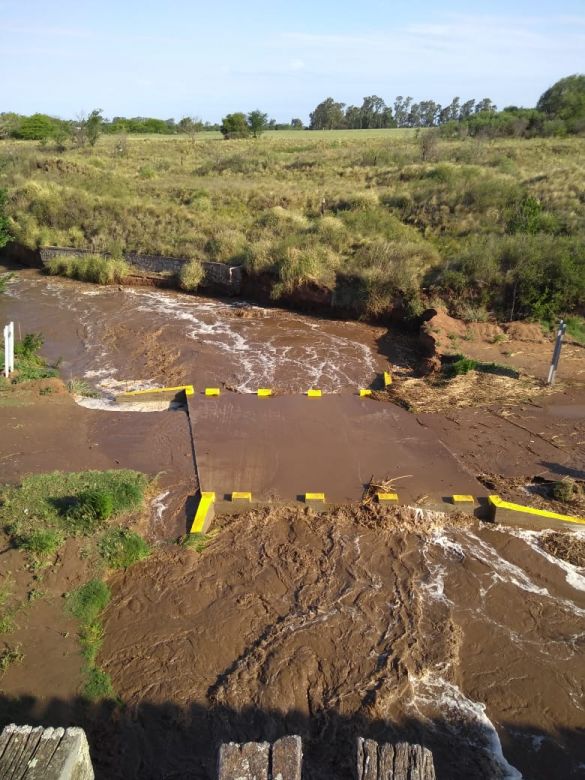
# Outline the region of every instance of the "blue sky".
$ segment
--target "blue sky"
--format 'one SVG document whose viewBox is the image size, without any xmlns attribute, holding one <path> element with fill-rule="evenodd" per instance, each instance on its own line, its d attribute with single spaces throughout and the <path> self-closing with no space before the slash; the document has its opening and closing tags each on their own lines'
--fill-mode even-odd
<svg viewBox="0 0 585 780">
<path fill-rule="evenodd" d="M 98 106 L 107 115 L 148 115 L 166 118 L 193 115 L 214 121 L 230 111 L 260 108 L 282 122 L 296 115 L 304 119 L 318 102 L 329 95 L 345 103 L 359 104 L 364 95 L 377 94 L 390 103 L 398 94 L 448 103 L 455 94 L 463 99 L 490 97 L 499 105 L 533 105 L 544 89 L 560 77 L 585 70 L 585 0 L 492 0 L 485 2 L 450 0 L 291 0 L 58 0 L 0 0 L 0 41 L 2 84 L 0 95 L 0 111 L 45 112 L 69 118 Z"/>
</svg>

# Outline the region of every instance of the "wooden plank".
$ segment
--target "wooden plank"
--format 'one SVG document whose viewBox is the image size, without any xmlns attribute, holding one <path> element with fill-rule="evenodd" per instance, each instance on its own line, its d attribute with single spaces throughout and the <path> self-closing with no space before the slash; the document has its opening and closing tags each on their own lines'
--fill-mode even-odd
<svg viewBox="0 0 585 780">
<path fill-rule="evenodd" d="M 76 727 L 69 727 L 65 732 L 47 767 L 45 777 L 49 780 L 94 780 L 94 774 L 90 758 L 88 742 L 83 729 Z"/>
<path fill-rule="evenodd" d="M 373 740 L 358 738 L 357 752 L 358 768 L 358 780 L 378 780 L 378 743 Z"/>
<path fill-rule="evenodd" d="M 0 762 L 0 778 L 11 778 L 13 770 L 17 764 L 24 749 L 29 736 L 32 730 L 32 726 L 16 726 L 11 729 L 9 741 L 4 750 Z"/>
<path fill-rule="evenodd" d="M 13 730 L 18 727 L 14 724 L 10 724 L 4 728 L 0 736 L 0 760 L 11 738 Z"/>
<path fill-rule="evenodd" d="M 376 741 L 358 738 L 357 751 L 357 772 L 358 780 L 436 780 L 433 757 L 431 751 L 418 744 L 411 744 L 404 742 L 395 744 L 385 743 L 378 745 Z"/>
<path fill-rule="evenodd" d="M 27 741 L 19 760 L 13 767 L 12 774 L 6 777 L 12 780 L 19 780 L 24 776 L 30 762 L 34 760 L 34 756 L 45 728 L 41 727 L 32 728 L 29 733 Z"/>
<path fill-rule="evenodd" d="M 395 757 L 394 745 L 386 743 L 379 746 L 379 759 L 378 776 L 379 780 L 394 780 L 394 755 Z"/>
<path fill-rule="evenodd" d="M 44 729 L 33 758 L 30 762 L 26 772 L 23 776 L 22 780 L 46 780 L 47 776 L 47 767 L 59 744 L 64 734 L 64 729 L 60 727 L 58 728 L 49 727 Z"/>
<path fill-rule="evenodd" d="M 270 762 L 270 744 L 266 742 L 260 743 L 251 742 L 242 744 L 234 743 L 221 744 L 219 756 L 218 780 L 269 780 Z"/>
<path fill-rule="evenodd" d="M 271 754 L 271 780 L 301 780 L 302 768 L 302 739 L 298 736 L 287 736 L 278 740 L 273 744 Z"/>
</svg>

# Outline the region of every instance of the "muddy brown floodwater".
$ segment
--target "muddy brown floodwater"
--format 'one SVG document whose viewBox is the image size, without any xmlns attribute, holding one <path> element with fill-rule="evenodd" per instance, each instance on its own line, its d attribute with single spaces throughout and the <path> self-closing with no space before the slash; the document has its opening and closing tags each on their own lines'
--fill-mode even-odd
<svg viewBox="0 0 585 780">
<path fill-rule="evenodd" d="M 50 361 L 59 359 L 63 377 L 85 377 L 103 392 L 115 392 L 126 388 L 191 383 L 198 388 L 224 386 L 244 392 L 266 387 L 296 392 L 315 387 L 330 391 L 369 386 L 387 366 L 389 357 L 399 363 L 409 360 L 410 351 L 404 339 L 398 345 L 388 338 L 386 329 L 353 322 L 328 321 L 275 309 L 266 309 L 238 302 L 214 300 L 147 288 L 99 287 L 58 278 L 47 278 L 32 270 L 21 270 L 3 298 L 1 311 L 5 319 L 14 319 L 17 332 L 43 332 L 46 342 L 44 353 Z"/>
<path fill-rule="evenodd" d="M 399 737 L 424 741 L 433 749 L 441 780 L 585 778 L 585 569 L 556 557 L 544 531 L 508 528 L 420 510 L 347 507 L 319 515 L 303 509 L 279 508 L 218 519 L 219 532 L 202 554 L 161 542 L 149 559 L 111 578 L 113 598 L 105 616 L 105 643 L 99 659 L 126 707 L 112 712 L 107 704 L 90 711 L 75 701 L 63 701 L 71 687 L 55 684 L 75 665 L 57 641 L 32 654 L 40 668 L 12 667 L 2 679 L 4 711 L 17 712 L 20 720 L 83 724 L 87 728 L 99 779 L 213 778 L 219 741 L 274 738 L 288 732 L 304 736 L 306 780 L 352 777 L 354 739 L 358 734 L 386 741 Z M 85 376 L 107 395 L 120 388 L 188 382 L 250 391 L 263 386 L 298 392 L 314 385 L 343 392 L 371 384 L 388 361 L 407 366 L 413 358 L 408 340 L 363 324 L 331 322 L 285 312 L 146 289 L 99 288 L 44 276 L 20 270 L 0 302 L 0 319 L 13 319 L 21 332 L 43 331 L 46 357 L 60 360 L 64 378 Z M 67 395 L 27 406 L 1 408 L 0 462 L 5 479 L 16 480 L 23 472 L 67 467 L 69 439 L 73 468 L 124 466 L 167 471 L 160 490 L 175 491 L 173 503 L 161 492 L 153 509 L 149 538 L 167 541 L 184 528 L 183 503 L 194 488 L 187 424 L 182 412 L 137 415 L 76 407 Z M 429 427 L 473 474 L 492 472 L 521 478 L 537 465 L 551 473 L 583 475 L 583 392 L 539 406 L 515 407 L 513 413 L 473 409 L 417 416 L 417 426 Z M 38 615 L 33 628 L 41 637 L 60 604 L 45 619 Z M 43 663 L 55 664 L 55 675 L 35 685 Z M 570 539 L 584 545 L 585 532 L 577 530 Z"/>
</svg>

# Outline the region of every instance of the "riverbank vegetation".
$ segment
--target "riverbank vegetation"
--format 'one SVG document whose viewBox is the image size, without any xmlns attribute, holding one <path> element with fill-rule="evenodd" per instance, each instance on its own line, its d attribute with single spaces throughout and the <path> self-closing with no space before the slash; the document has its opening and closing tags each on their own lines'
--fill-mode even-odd
<svg viewBox="0 0 585 780">
<path fill-rule="evenodd" d="M 559 314 L 579 311 L 585 300 L 585 200 L 583 193 L 585 137 L 494 137 L 456 133 L 445 138 L 435 128 L 421 131 L 405 128 L 264 133 L 261 138 L 227 140 L 208 134 L 173 136 L 103 136 L 96 146 L 58 151 L 55 145 L 13 140 L 0 141 L 0 153 L 8 226 L 14 240 L 29 247 L 52 245 L 89 249 L 119 257 L 126 251 L 239 264 L 276 300 L 325 300 L 347 316 L 385 316 L 397 310 L 414 316 L 430 305 L 444 303 L 453 315 L 469 320 L 534 318 L 553 321 Z M 53 261 L 52 271 L 98 281 L 104 277 L 98 259 Z M 184 289 L 197 286 L 198 264 L 185 271 Z"/>
<path fill-rule="evenodd" d="M 79 257 L 64 255 L 50 259 L 46 264 L 47 271 L 52 275 L 58 275 L 87 282 L 91 282 L 104 285 L 122 282 L 131 272 L 131 266 L 121 258 L 109 258 L 96 254 L 92 254 Z"/>
<path fill-rule="evenodd" d="M 68 559 L 76 560 L 75 566 L 85 570 L 91 578 L 66 595 L 65 610 L 79 621 L 79 640 L 84 663 L 84 696 L 91 700 L 115 697 L 110 678 L 98 665 L 97 657 L 103 641 L 102 613 L 109 601 L 110 592 L 105 580 L 108 570 L 125 569 L 150 555 L 151 548 L 139 534 L 121 523 L 128 523 L 144 508 L 149 481 L 145 475 L 131 470 L 64 472 L 29 475 L 18 485 L 0 485 L 0 523 L 13 547 L 22 552 L 35 582 L 35 600 L 44 596 L 41 586 L 47 569 L 52 564 L 52 574 Z M 0 588 L 0 634 L 14 630 L 16 613 L 24 620 L 24 606 L 12 604 L 13 582 L 5 578 Z"/>
</svg>

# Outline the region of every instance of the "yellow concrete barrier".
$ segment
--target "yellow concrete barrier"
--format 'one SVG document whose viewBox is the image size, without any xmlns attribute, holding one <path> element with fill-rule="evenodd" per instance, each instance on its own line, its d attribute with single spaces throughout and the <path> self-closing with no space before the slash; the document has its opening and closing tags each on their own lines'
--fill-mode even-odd
<svg viewBox="0 0 585 780">
<path fill-rule="evenodd" d="M 272 389 L 265 388 L 257 389 L 257 393 L 258 397 L 268 397 L 272 396 Z"/>
<path fill-rule="evenodd" d="M 496 521 L 505 518 L 511 522 L 533 521 L 539 519 L 572 524 L 585 525 L 585 518 L 582 518 L 560 514 L 547 510 L 538 509 L 506 501 L 494 494 L 489 497 L 489 502 L 493 509 L 494 518 Z"/>
<path fill-rule="evenodd" d="M 360 397 L 364 397 L 371 396 L 372 392 L 372 390 L 370 389 L 361 389 L 360 387 L 359 391 L 359 395 Z"/>
<path fill-rule="evenodd" d="M 219 396 L 221 392 L 219 388 L 206 388 L 205 391 L 205 396 L 211 397 L 212 396 Z"/>
<path fill-rule="evenodd" d="M 206 530 L 211 520 L 209 516 L 212 510 L 216 495 L 215 492 L 202 492 L 202 493 L 192 526 L 189 533 L 201 533 Z"/>
<path fill-rule="evenodd" d="M 392 383 L 392 377 L 390 373 L 386 371 L 385 371 L 383 375 L 384 382 L 384 386 L 387 387 L 391 385 Z"/>
<path fill-rule="evenodd" d="M 307 501 L 316 501 L 325 502 L 325 493 L 305 493 L 304 496 L 304 500 Z"/>
<path fill-rule="evenodd" d="M 451 496 L 451 499 L 454 504 L 463 503 L 473 503 L 476 501 L 472 495 L 462 494 L 455 494 Z"/>
<path fill-rule="evenodd" d="M 194 395 L 194 387 L 191 385 L 186 385 L 184 386 L 153 388 L 131 391 L 127 391 L 119 395 L 117 398 L 132 397 L 149 394 L 158 394 L 184 391 L 186 395 Z"/>
<path fill-rule="evenodd" d="M 377 492 L 376 495 L 378 502 L 393 501 L 398 501 L 398 494 L 390 492 Z"/>
<path fill-rule="evenodd" d="M 252 492 L 235 491 L 231 493 L 231 500 L 234 501 L 239 500 L 252 501 Z"/>
<path fill-rule="evenodd" d="M 310 397 L 321 397 L 323 392 L 319 389 L 309 389 L 307 392 L 307 396 Z"/>
</svg>

